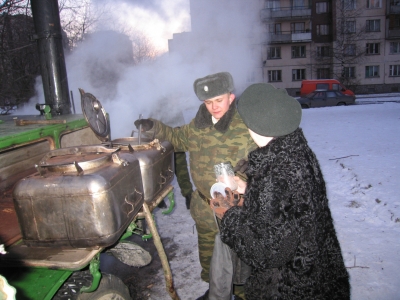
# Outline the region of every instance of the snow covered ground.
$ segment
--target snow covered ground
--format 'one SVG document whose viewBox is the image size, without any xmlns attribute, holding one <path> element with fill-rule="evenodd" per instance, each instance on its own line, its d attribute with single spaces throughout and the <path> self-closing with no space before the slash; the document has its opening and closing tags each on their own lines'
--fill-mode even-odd
<svg viewBox="0 0 400 300">
<path fill-rule="evenodd" d="M 377 104 L 319 108 L 304 110 L 301 124 L 310 145 L 318 157 L 326 182 L 328 195 L 338 237 L 340 241 L 345 262 L 349 270 L 353 300 L 381 300 L 400 299 L 400 198 L 399 194 L 400 180 L 400 96 L 396 97 L 382 97 L 365 99 L 365 101 L 398 101 Z M 169 238 L 167 247 L 173 246 L 175 250 L 170 263 L 177 292 L 181 299 L 195 299 L 203 294 L 209 286 L 201 281 L 197 247 L 197 238 L 194 222 L 186 208 L 177 183 L 174 181 L 177 206 L 173 213 L 167 216 L 161 214 L 161 210 L 157 209 L 155 213 L 160 235 Z M 149 299 L 170 299 L 165 289 L 163 270 L 159 270 L 157 283 L 149 288 Z M 358 104 L 362 101 L 361 97 L 357 97 Z"/>
</svg>

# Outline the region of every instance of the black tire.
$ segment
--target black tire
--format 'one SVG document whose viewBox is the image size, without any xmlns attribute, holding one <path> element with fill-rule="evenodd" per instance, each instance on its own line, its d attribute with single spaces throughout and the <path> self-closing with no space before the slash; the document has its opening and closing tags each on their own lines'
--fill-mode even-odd
<svg viewBox="0 0 400 300">
<path fill-rule="evenodd" d="M 301 107 L 304 109 L 308 109 L 309 107 L 309 106 L 305 104 L 301 104 Z"/>
<path fill-rule="evenodd" d="M 92 276 L 89 271 L 81 271 L 73 273 L 58 291 L 56 295 L 53 298 L 53 300 L 102 300 L 110 299 L 119 300 L 129 300 L 131 299 L 128 288 L 126 286 L 122 281 L 122 280 L 115 276 L 110 274 L 102 273 L 102 277 L 99 285 L 96 291 L 89 293 L 79 293 L 80 289 L 84 286 L 90 286 L 92 282 Z"/>
<path fill-rule="evenodd" d="M 346 106 L 346 103 L 344 102 L 340 102 L 336 105 L 339 106 Z"/>
</svg>

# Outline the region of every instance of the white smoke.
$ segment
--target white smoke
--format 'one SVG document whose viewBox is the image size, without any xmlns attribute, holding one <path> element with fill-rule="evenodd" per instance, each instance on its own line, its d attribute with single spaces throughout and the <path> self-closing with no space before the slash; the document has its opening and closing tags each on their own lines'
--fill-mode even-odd
<svg viewBox="0 0 400 300">
<path fill-rule="evenodd" d="M 172 126 L 183 125 L 182 111 L 197 108 L 201 103 L 194 94 L 193 83 L 195 79 L 217 72 L 227 71 L 232 74 L 236 87 L 235 94 L 239 95 L 250 83 L 261 80 L 261 60 L 260 45 L 253 44 L 253 39 L 258 41 L 262 30 L 259 24 L 259 1 L 227 0 L 191 0 L 191 32 L 183 11 L 177 6 L 185 8 L 188 15 L 188 2 L 182 0 L 172 1 L 161 0 L 145 1 L 113 1 L 115 22 L 109 22 L 111 27 L 115 28 L 115 24 L 129 23 L 129 18 L 137 18 L 149 28 L 162 20 L 167 23 L 172 21 L 176 23 L 180 17 L 183 23 L 181 29 L 170 43 L 172 51 L 163 54 L 155 60 L 136 65 L 131 64 L 129 60 L 132 49 L 126 35 L 108 31 L 105 23 L 101 25 L 102 30 L 91 36 L 66 58 L 69 89 L 73 92 L 77 113 L 81 113 L 78 87 L 94 95 L 101 103 L 111 118 L 112 138 L 129 136 L 134 128 L 134 121 L 142 114 L 144 118 L 155 117 Z M 100 4 L 109 0 L 98 0 Z M 122 8 L 124 13 L 118 14 Z M 176 16 L 172 13 L 178 11 Z M 126 12 L 132 12 L 131 16 Z"/>
</svg>

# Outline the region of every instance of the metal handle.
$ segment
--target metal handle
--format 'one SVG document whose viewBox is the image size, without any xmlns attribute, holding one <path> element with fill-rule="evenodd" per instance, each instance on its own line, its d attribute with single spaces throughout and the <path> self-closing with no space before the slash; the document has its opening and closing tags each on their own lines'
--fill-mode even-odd
<svg viewBox="0 0 400 300">
<path fill-rule="evenodd" d="M 39 165 L 35 164 L 35 167 L 38 172 L 42 178 L 43 176 L 44 178 L 45 173 L 45 170 Z"/>
<path fill-rule="evenodd" d="M 123 159 L 121 159 L 119 155 L 117 155 L 119 154 L 115 152 L 112 155 L 112 159 L 114 164 L 115 163 L 119 165 L 125 166 L 129 165 L 129 163 Z"/>
<path fill-rule="evenodd" d="M 74 161 L 74 165 L 77 171 L 78 176 L 83 175 L 84 171 L 83 170 L 76 161 Z"/>
<path fill-rule="evenodd" d="M 166 183 L 167 179 L 166 177 L 161 174 L 163 173 L 160 173 L 160 176 L 162 180 L 163 181 L 159 182 L 160 185 L 164 185 Z"/>
<path fill-rule="evenodd" d="M 171 174 L 167 175 L 168 177 L 169 178 L 170 178 L 174 176 L 174 172 L 170 167 L 169 165 L 167 171 Z"/>
<path fill-rule="evenodd" d="M 127 214 L 128 217 L 135 209 L 134 207 L 136 203 L 133 203 L 129 201 L 128 196 L 130 199 L 130 197 L 133 193 L 132 193 L 128 195 L 127 195 L 124 200 L 126 201 L 124 202 L 130 205 L 131 205 L 131 209 Z M 141 201 L 141 197 L 142 199 L 143 194 L 136 190 L 136 189 L 135 187 L 134 192 L 135 193 L 136 193 L 140 195 L 139 202 L 138 200 L 139 204 Z"/>
</svg>

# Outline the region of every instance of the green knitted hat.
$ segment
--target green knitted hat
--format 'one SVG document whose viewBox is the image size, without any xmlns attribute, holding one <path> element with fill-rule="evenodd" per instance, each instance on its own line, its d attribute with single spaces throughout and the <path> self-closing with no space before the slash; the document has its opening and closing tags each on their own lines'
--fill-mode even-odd
<svg viewBox="0 0 400 300">
<path fill-rule="evenodd" d="M 233 78 L 230 73 L 226 72 L 219 73 L 213 74 L 202 78 L 196 79 L 193 84 L 194 90 L 198 98 L 203 101 L 221 95 L 232 92 L 234 88 Z"/>
<path fill-rule="evenodd" d="M 286 89 L 277 89 L 270 84 L 259 83 L 249 86 L 241 95 L 237 105 L 238 111 L 247 127 L 259 135 L 271 137 L 276 137 L 290 134 L 298 128 L 301 121 L 302 111 L 301 107 L 297 100 L 287 94 Z"/>
</svg>

